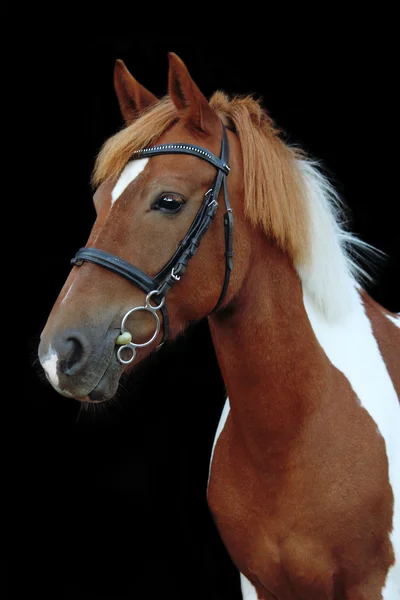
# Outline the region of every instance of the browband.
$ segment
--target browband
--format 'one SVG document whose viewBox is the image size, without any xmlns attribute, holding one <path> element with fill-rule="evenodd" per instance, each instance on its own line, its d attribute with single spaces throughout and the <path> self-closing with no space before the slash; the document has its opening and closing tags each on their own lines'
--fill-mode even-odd
<svg viewBox="0 0 400 600">
<path fill-rule="evenodd" d="M 71 264 L 78 267 L 85 262 L 90 262 L 106 268 L 123 277 L 147 293 L 157 291 L 156 297 L 160 302 L 159 306 L 163 316 L 163 342 L 167 339 L 169 331 L 169 323 L 167 310 L 164 300 L 165 296 L 174 283 L 178 282 L 186 269 L 189 261 L 195 254 L 202 238 L 210 226 L 215 215 L 218 205 L 218 197 L 222 186 L 226 211 L 224 217 L 225 245 L 225 276 L 220 296 L 217 303 L 212 312 L 216 311 L 221 306 L 229 284 L 230 275 L 232 268 L 233 246 L 233 217 L 227 191 L 226 177 L 230 169 L 228 164 L 229 156 L 229 146 L 225 127 L 222 124 L 222 133 L 221 154 L 220 159 L 210 151 L 194 145 L 182 144 L 166 144 L 154 146 L 134 152 L 132 159 L 165 154 L 189 154 L 205 160 L 217 168 L 218 172 L 211 188 L 205 195 L 201 205 L 187 233 L 170 259 L 157 275 L 151 277 L 130 263 L 112 254 L 97 248 L 81 248 L 72 260 Z"/>
<path fill-rule="evenodd" d="M 230 168 L 226 161 L 222 157 L 220 158 L 216 157 L 212 152 L 195 145 L 181 144 L 165 144 L 154 146 L 140 150 L 134 152 L 134 158 L 141 158 L 145 156 L 152 156 L 166 154 L 189 154 L 205 160 L 210 163 L 218 169 L 222 171 L 227 175 L 229 174 Z"/>
</svg>

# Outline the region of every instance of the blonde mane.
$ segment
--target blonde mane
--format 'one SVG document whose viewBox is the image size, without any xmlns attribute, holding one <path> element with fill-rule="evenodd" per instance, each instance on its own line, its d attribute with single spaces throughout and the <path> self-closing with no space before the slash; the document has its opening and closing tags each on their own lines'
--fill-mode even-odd
<svg viewBox="0 0 400 600">
<path fill-rule="evenodd" d="M 353 298 L 356 279 L 367 275 L 354 259 L 355 249 L 369 246 L 355 238 L 343 229 L 343 207 L 337 194 L 315 164 L 305 158 L 302 152 L 285 144 L 273 122 L 259 102 L 251 97 L 235 97 L 231 99 L 221 92 L 216 92 L 209 102 L 224 124 L 237 134 L 241 144 L 244 166 L 245 214 L 252 224 L 263 229 L 266 235 L 290 256 L 303 284 L 304 288 L 324 315 L 330 319 L 337 319 L 348 313 Z M 167 96 L 141 115 L 138 119 L 107 140 L 97 158 L 93 175 L 93 182 L 96 186 L 108 177 L 117 178 L 135 151 L 152 144 L 179 119 L 178 113 L 171 100 Z"/>
</svg>

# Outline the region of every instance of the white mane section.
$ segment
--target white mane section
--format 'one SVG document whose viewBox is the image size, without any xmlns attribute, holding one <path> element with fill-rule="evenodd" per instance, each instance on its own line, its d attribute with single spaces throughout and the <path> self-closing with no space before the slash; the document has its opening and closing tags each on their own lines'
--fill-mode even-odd
<svg viewBox="0 0 400 600">
<path fill-rule="evenodd" d="M 339 321 L 351 312 L 355 297 L 355 288 L 364 279 L 372 279 L 368 274 L 355 260 L 359 250 L 368 250 L 372 253 L 377 252 L 368 244 L 358 239 L 352 234 L 343 229 L 343 208 L 342 203 L 338 195 L 324 175 L 319 171 L 316 164 L 303 159 L 297 159 L 297 164 L 307 197 L 309 209 L 309 236 L 308 243 L 310 247 L 310 251 L 306 260 L 297 262 L 295 266 L 302 282 L 303 287 L 315 304 L 317 309 L 322 312 L 329 321 Z"/>
</svg>

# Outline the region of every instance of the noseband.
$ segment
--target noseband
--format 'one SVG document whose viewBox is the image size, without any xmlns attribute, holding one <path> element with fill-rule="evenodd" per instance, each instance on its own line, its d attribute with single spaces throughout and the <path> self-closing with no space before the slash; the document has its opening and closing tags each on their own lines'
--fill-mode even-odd
<svg viewBox="0 0 400 600">
<path fill-rule="evenodd" d="M 131 160 L 166 154 L 187 154 L 195 156 L 212 164 L 218 171 L 212 186 L 206 193 L 199 209 L 186 235 L 173 255 L 157 275 L 151 277 L 126 261 L 112 254 L 96 248 L 86 247 L 79 250 L 71 261 L 72 265 L 79 267 L 85 262 L 90 262 L 106 268 L 123 277 L 147 293 L 145 305 L 132 308 L 125 314 L 121 324 L 121 333 L 116 342 L 120 347 L 117 353 L 118 360 L 123 364 L 129 364 L 134 360 L 137 347 L 145 347 L 154 342 L 160 330 L 159 310 L 163 315 L 163 342 L 168 338 L 169 320 L 164 297 L 174 284 L 181 279 L 191 258 L 195 255 L 201 240 L 213 221 L 218 205 L 218 197 L 222 186 L 226 211 L 224 215 L 225 245 L 225 275 L 220 297 L 212 312 L 218 310 L 222 303 L 226 294 L 232 269 L 233 245 L 233 216 L 228 196 L 226 178 L 230 170 L 228 163 L 229 157 L 229 145 L 225 127 L 222 125 L 222 138 L 220 159 L 208 150 L 198 146 L 183 144 L 166 144 L 149 147 L 135 152 Z M 140 344 L 132 342 L 132 337 L 125 327 L 128 316 L 137 311 L 145 311 L 151 313 L 154 318 L 156 326 L 155 332 L 147 342 Z M 132 352 L 128 359 L 123 358 L 123 351 L 128 349 Z"/>
</svg>

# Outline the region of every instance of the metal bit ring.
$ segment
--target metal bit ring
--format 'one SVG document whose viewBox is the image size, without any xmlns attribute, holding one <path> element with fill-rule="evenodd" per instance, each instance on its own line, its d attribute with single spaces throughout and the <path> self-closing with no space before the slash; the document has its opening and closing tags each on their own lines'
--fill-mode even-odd
<svg viewBox="0 0 400 600">
<path fill-rule="evenodd" d="M 121 323 L 121 334 L 128 331 L 125 326 L 129 316 L 135 312 L 144 311 L 151 313 L 156 322 L 156 328 L 151 338 L 146 343 L 140 343 L 130 342 L 119 347 L 117 353 L 117 357 L 120 363 L 125 364 L 123 365 L 132 363 L 136 355 L 136 348 L 140 348 L 145 347 L 154 342 L 160 330 L 161 324 L 157 311 L 161 309 L 165 301 L 165 298 L 162 299 L 159 305 L 155 306 L 151 305 L 150 302 L 152 296 L 157 294 L 158 290 L 152 290 L 146 297 L 146 301 L 145 306 L 140 306 L 130 309 L 124 316 Z M 129 349 L 132 353 L 129 359 L 124 359 L 122 355 L 123 351 Z"/>
</svg>

